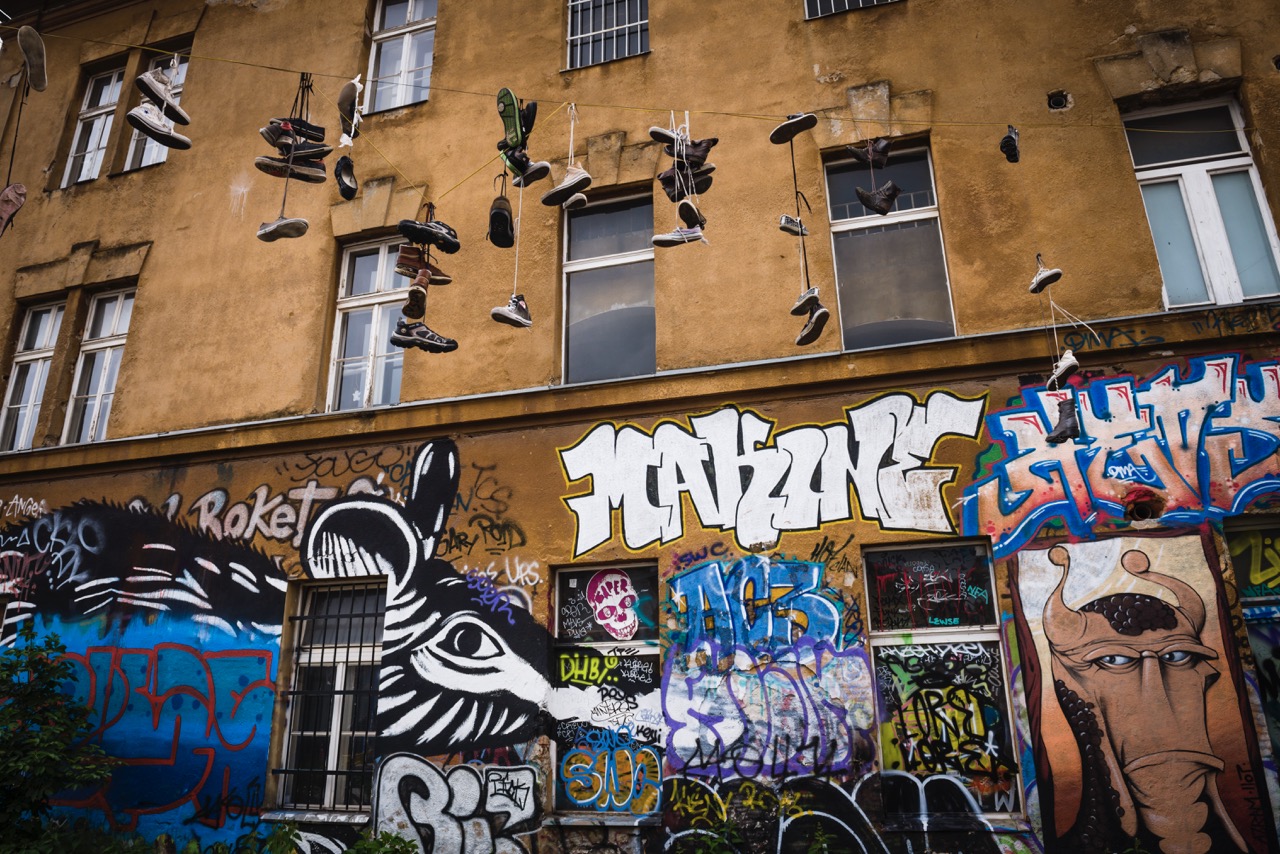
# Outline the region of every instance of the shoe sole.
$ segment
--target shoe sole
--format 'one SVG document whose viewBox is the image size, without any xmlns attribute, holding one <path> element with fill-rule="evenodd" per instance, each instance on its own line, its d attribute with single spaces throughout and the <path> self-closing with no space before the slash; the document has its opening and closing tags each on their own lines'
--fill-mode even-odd
<svg viewBox="0 0 1280 854">
<path fill-rule="evenodd" d="M 126 116 L 127 123 L 149 138 L 166 147 L 179 150 L 189 150 L 192 146 L 191 140 L 184 136 L 162 128 L 158 128 L 148 123 L 144 119 L 136 117 L 132 111 Z"/>
<path fill-rule="evenodd" d="M 544 194 L 541 200 L 543 204 L 552 207 L 561 205 L 571 197 L 590 186 L 592 180 L 590 175 L 583 174 L 570 183 L 560 185 Z"/>
<path fill-rule="evenodd" d="M 427 295 L 425 289 L 416 285 L 410 288 L 405 302 L 401 309 L 401 313 L 406 317 L 416 320 L 420 319 L 425 315 L 426 309 Z"/>
<path fill-rule="evenodd" d="M 404 336 L 393 333 L 389 336 L 389 342 L 394 346 L 406 349 L 415 348 L 431 353 L 448 353 L 457 349 L 456 341 L 452 342 L 452 346 L 431 343 L 412 336 Z"/>
<path fill-rule="evenodd" d="M 814 128 L 818 122 L 815 114 L 806 114 L 793 119 L 789 119 L 778 126 L 772 131 L 769 138 L 772 144 L 783 144 L 789 142 L 802 132 Z"/>
<path fill-rule="evenodd" d="M 260 157 L 255 160 L 255 167 L 267 174 L 276 177 L 283 178 L 287 176 L 302 182 L 320 184 L 326 182 L 326 177 L 322 169 L 319 171 L 309 170 L 296 163 L 291 168 L 286 164 L 279 164 L 268 158 Z"/>
<path fill-rule="evenodd" d="M 431 244 L 447 254 L 453 254 L 460 250 L 460 242 L 438 231 L 427 228 L 425 224 L 414 220 L 402 220 L 398 226 L 399 233 L 409 242 L 416 245 Z"/>
<path fill-rule="evenodd" d="M 533 183 L 546 177 L 550 174 L 550 164 L 544 161 L 531 164 L 529 168 L 523 174 L 515 176 L 513 180 L 513 185 L 520 187 L 525 187 Z"/>
<path fill-rule="evenodd" d="M 819 298 L 818 293 L 811 293 L 806 292 L 795 304 L 789 313 L 795 316 L 802 316 L 808 314 L 810 308 L 818 302 Z"/>
<path fill-rule="evenodd" d="M 1055 269 L 1046 270 L 1043 274 L 1037 274 L 1029 288 L 1029 292 L 1033 294 L 1038 294 L 1061 278 L 1062 274 L 1061 270 Z"/>
<path fill-rule="evenodd" d="M 28 81 L 32 88 L 39 92 L 44 91 L 47 87 L 47 76 L 45 62 L 45 48 L 42 40 L 36 30 L 29 26 L 21 26 L 18 32 L 18 43 L 24 58 L 24 64 L 28 73 Z"/>
<path fill-rule="evenodd" d="M 510 326 L 521 328 L 528 328 L 532 326 L 532 319 L 527 321 L 517 315 L 507 313 L 502 307 L 491 310 L 491 315 L 492 319 Z"/>
<path fill-rule="evenodd" d="M 796 340 L 797 346 L 805 346 L 817 340 L 821 335 L 829 318 L 830 312 L 825 309 L 821 309 L 819 313 L 815 314 L 811 319 L 811 323 L 806 326 Z"/>
<path fill-rule="evenodd" d="M 701 238 L 697 237 L 689 239 L 680 239 L 665 237 L 654 237 L 651 244 L 656 247 L 667 248 L 699 242 Z"/>
<path fill-rule="evenodd" d="M 355 197 L 358 191 L 358 184 L 353 173 L 353 164 L 348 156 L 341 157 L 335 167 L 334 176 L 338 185 L 340 196 L 345 200 L 350 201 Z"/>
<path fill-rule="evenodd" d="M 503 122 L 505 138 L 509 148 L 516 149 L 522 146 L 525 140 L 518 102 L 511 90 L 503 87 L 497 95 L 497 107 L 498 113 Z"/>
<path fill-rule="evenodd" d="M 306 235 L 309 225 L 305 219 L 294 219 L 276 220 L 271 223 L 263 223 L 257 233 L 257 237 L 264 242 L 272 242 L 284 238 L 296 238 Z"/>
<path fill-rule="evenodd" d="M 444 286 L 452 283 L 452 277 L 442 271 L 437 270 L 433 272 L 428 267 L 428 280 L 429 284 L 437 286 Z"/>
</svg>

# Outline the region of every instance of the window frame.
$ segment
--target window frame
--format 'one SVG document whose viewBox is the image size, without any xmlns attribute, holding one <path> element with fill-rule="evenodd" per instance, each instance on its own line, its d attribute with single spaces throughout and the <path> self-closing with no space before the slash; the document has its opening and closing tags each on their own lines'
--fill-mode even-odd
<svg viewBox="0 0 1280 854">
<path fill-rule="evenodd" d="M 121 65 L 88 76 L 75 125 L 60 187 L 62 189 L 96 180 L 100 177 L 113 130 L 115 114 L 124 90 L 125 65 Z M 90 106 L 90 100 L 95 90 L 95 81 L 108 77 L 117 78 L 108 87 L 108 93 L 113 86 L 117 88 L 116 97 L 108 104 Z M 100 144 L 90 152 L 77 155 L 76 149 L 87 127 L 91 136 L 95 127 L 101 127 Z M 84 164 L 92 156 L 96 161 L 91 175 L 84 176 Z M 80 165 L 76 171 L 81 176 L 72 180 L 73 167 L 78 161 Z"/>
<path fill-rule="evenodd" d="M 804 0 L 805 20 L 814 20 L 866 8 L 891 4 L 902 0 Z M 820 11 L 823 3 L 828 3 L 832 7 L 827 11 Z M 819 11 L 811 13 L 811 9 L 816 7 Z M 844 8 L 835 8 L 839 4 Z"/>
<path fill-rule="evenodd" d="M 0 443 L 4 438 L 11 423 L 14 423 L 12 447 L 0 447 L 0 452 L 22 451 L 31 449 L 53 363 L 55 350 L 62 324 L 66 319 L 67 300 L 59 300 L 32 305 L 25 308 L 14 354 L 10 367 L 10 378 L 0 410 Z M 29 336 L 33 316 L 44 310 L 52 310 L 46 345 L 23 349 L 24 343 Z M 14 398 L 18 390 L 18 376 L 20 367 L 34 365 L 34 373 L 27 373 L 27 381 L 33 388 L 31 403 L 25 406 L 15 405 Z"/>
<path fill-rule="evenodd" d="M 379 679 L 385 627 L 387 582 L 385 575 L 363 578 L 298 584 L 296 611 L 288 616 L 289 635 L 286 655 L 290 670 L 286 689 L 280 692 L 285 701 L 284 715 L 279 730 L 278 764 L 270 770 L 278 779 L 275 801 L 282 810 L 298 809 L 345 813 L 369 811 L 372 802 L 373 764 L 369 768 L 369 784 L 362 803 L 338 803 L 339 776 L 351 776 L 351 768 L 341 768 L 343 736 L 361 733 L 376 746 L 378 734 L 376 725 Z M 327 736 L 325 769 L 319 773 L 325 777 L 323 804 L 293 799 L 293 775 L 314 770 L 290 768 L 294 746 L 294 735 L 300 732 Z M 324 619 L 360 618 L 361 625 L 371 617 L 375 618 L 376 641 L 344 644 L 304 643 L 309 626 L 320 625 Z M 318 593 L 344 593 L 365 595 L 372 590 L 381 593 L 382 608 L 377 611 L 354 611 L 354 600 L 348 611 L 319 616 L 310 613 Z M 344 733 L 342 726 L 345 703 L 336 701 L 339 697 L 362 695 L 369 700 L 367 728 Z M 305 714 L 304 699 L 323 695 L 335 699 L 321 728 L 314 731 L 299 729 L 299 721 Z M 334 665 L 335 675 L 332 693 L 299 688 L 299 678 L 304 668 Z M 368 690 L 352 687 L 347 678 L 353 666 L 370 666 L 374 668 Z M 351 629 L 348 625 L 347 636 L 350 641 Z"/>
<path fill-rule="evenodd" d="M 383 30 L 376 29 L 388 0 L 379 0 L 375 5 L 368 65 L 367 82 L 362 113 L 369 114 L 388 111 L 427 102 L 430 98 L 431 78 L 434 67 L 435 44 L 434 39 L 439 15 L 438 4 L 435 16 L 418 20 L 407 20 L 405 24 Z M 420 100 L 405 100 L 405 93 L 413 89 L 406 79 L 412 70 L 406 69 L 404 58 L 408 57 L 413 37 L 426 31 L 432 31 L 431 63 L 428 67 L 426 93 Z M 400 93 L 389 106 L 375 103 L 379 86 L 376 72 L 380 46 L 396 41 L 402 41 L 402 61 L 396 74 L 397 80 L 395 91 Z M 408 0 L 411 10 L 414 4 L 432 2 L 434 0 Z"/>
<path fill-rule="evenodd" d="M 129 172 L 166 162 L 169 148 L 144 135 L 135 128 L 130 127 L 131 133 L 122 172 Z M 179 65 L 181 73 L 172 85 L 171 92 L 175 101 L 180 103 L 183 90 L 190 63 L 190 48 L 162 54 L 155 58 L 147 65 L 146 72 L 159 68 L 168 75 L 170 62 L 175 55 L 179 57 Z M 135 156 L 139 162 L 134 164 Z"/>
<path fill-rule="evenodd" d="M 357 411 L 382 406 L 392 406 L 400 404 L 402 385 L 392 401 L 373 403 L 374 391 L 381 386 L 380 372 L 376 370 L 379 357 L 384 355 L 399 362 L 403 382 L 404 349 L 390 346 L 383 335 L 384 311 L 399 313 L 410 285 L 409 280 L 394 271 L 396 256 L 404 239 L 398 237 L 358 243 L 343 248 L 334 313 L 334 322 L 329 362 L 329 375 L 325 412 Z M 338 406 L 338 397 L 342 388 L 342 375 L 345 314 L 372 308 L 372 318 L 369 347 L 360 359 L 364 361 L 366 374 L 361 405 L 344 408 Z M 352 259 L 371 249 L 378 249 L 378 265 L 375 282 L 392 281 L 395 287 L 354 296 L 342 296 L 348 284 Z M 380 344 L 386 347 L 385 355 L 379 350 Z"/>
<path fill-rule="evenodd" d="M 1134 161 L 1127 128 L 1125 138 L 1139 189 L 1148 185 L 1174 183 L 1179 189 L 1208 298 L 1203 302 L 1172 303 L 1161 270 L 1162 298 L 1166 310 L 1242 304 L 1252 301 L 1275 299 L 1280 292 L 1250 296 L 1244 294 L 1222 214 L 1212 182 L 1213 176 L 1243 172 L 1248 176 L 1274 262 L 1280 270 L 1280 238 L 1244 127 L 1243 115 L 1239 104 L 1232 96 L 1211 99 L 1125 112 L 1121 118 L 1125 125 L 1131 120 L 1186 113 L 1223 106 L 1228 107 L 1240 149 L 1238 154 L 1195 157 L 1148 166 L 1138 166 Z M 1156 237 L 1144 198 L 1143 209 L 1154 248 Z"/>
<path fill-rule="evenodd" d="M 862 590 L 866 607 L 866 650 L 871 664 L 872 688 L 875 696 L 876 760 L 880 768 L 886 768 L 881 730 L 886 723 L 881 714 L 884 704 L 878 673 L 878 649 L 936 644 L 994 643 L 999 651 L 1000 671 L 1003 682 L 1003 701 L 1006 735 L 1013 757 L 1018 763 L 1013 775 L 1014 811 L 982 811 L 982 816 L 987 819 L 1019 820 L 1025 818 L 1027 809 L 1023 784 L 1023 771 L 1014 698 L 1015 684 L 1010 675 L 1008 646 L 1004 633 L 997 586 L 997 565 L 988 542 L 983 540 L 946 540 L 948 541 L 882 544 L 864 547 L 861 552 Z M 880 552 L 904 552 L 943 549 L 947 548 L 980 548 L 985 551 L 989 574 L 987 591 L 990 598 L 989 624 L 985 623 L 974 626 L 914 627 L 907 629 L 875 629 L 870 576 L 865 555 Z M 906 771 L 918 780 L 922 778 L 915 773 Z M 937 772 L 955 774 L 950 771 Z"/>
<path fill-rule="evenodd" d="M 912 346 L 959 338 L 956 316 L 956 302 L 951 283 L 947 254 L 931 148 L 926 140 L 908 142 L 903 148 L 894 147 L 891 157 L 912 154 L 924 152 L 934 204 L 904 211 L 892 210 L 882 216 L 873 212 L 863 216 L 837 219 L 834 214 L 834 206 L 830 186 L 830 172 L 832 168 L 857 163 L 846 153 L 823 161 L 823 178 L 829 224 L 836 300 L 840 317 L 842 352 L 851 352 L 889 347 Z M 844 303 L 841 297 L 841 282 L 837 241 L 839 235 L 926 220 L 936 220 L 944 283 L 948 304 L 947 315 L 951 324 L 950 336 L 868 346 L 851 346 L 844 341 Z"/>
<path fill-rule="evenodd" d="M 646 54 L 651 51 L 650 12 L 648 0 L 636 0 L 642 19 L 617 26 L 617 5 L 622 5 L 629 16 L 628 4 L 632 0 L 603 0 L 612 5 L 615 26 L 575 33 L 575 15 L 589 13 L 590 4 L 596 0 L 566 0 L 566 70 L 577 70 Z M 591 41 L 596 38 L 603 40 L 606 33 L 612 34 L 612 44 L 615 48 L 619 40 L 623 43 L 625 51 L 629 38 L 628 30 L 637 28 L 638 49 L 633 53 L 628 52 L 605 59 L 577 63 L 585 43 L 586 51 L 591 54 Z M 587 10 L 579 13 L 583 6 Z"/>
<path fill-rule="evenodd" d="M 137 287 L 131 286 L 96 293 L 90 300 L 73 377 L 60 444 L 89 444 L 105 440 L 107 423 L 111 411 L 123 361 L 123 353 L 136 304 Z M 107 357 L 100 366 L 102 385 L 97 393 L 84 396 L 77 394 L 87 357 L 97 353 L 108 353 Z M 89 333 L 99 303 L 115 296 L 121 297 L 115 308 L 108 334 L 90 338 Z M 80 401 L 94 400 L 93 414 L 88 425 L 89 439 L 72 439 L 72 428 L 79 418 L 82 408 Z M 121 309 L 127 300 L 130 306 L 129 316 L 123 330 L 119 329 Z M 112 359 L 109 353 L 119 349 L 120 355 L 115 371 L 111 370 Z M 112 378 L 109 388 L 105 381 Z M 105 411 L 102 403 L 106 397 Z"/>
<path fill-rule="evenodd" d="M 655 210 L 652 192 L 634 192 L 598 200 L 590 201 L 587 205 L 566 213 L 562 230 L 561 299 L 564 310 L 561 344 L 562 385 L 577 385 L 624 380 L 657 374 L 656 355 L 653 372 L 646 374 L 638 374 L 586 380 L 571 380 L 568 375 L 570 352 L 570 275 L 577 273 L 647 262 L 654 264 L 653 289 L 655 309 L 655 351 L 656 347 L 656 306 L 657 298 L 656 257 L 652 243 L 641 249 L 575 260 L 570 260 L 570 224 L 574 216 L 597 209 L 645 199 L 649 201 L 651 213 Z"/>
</svg>

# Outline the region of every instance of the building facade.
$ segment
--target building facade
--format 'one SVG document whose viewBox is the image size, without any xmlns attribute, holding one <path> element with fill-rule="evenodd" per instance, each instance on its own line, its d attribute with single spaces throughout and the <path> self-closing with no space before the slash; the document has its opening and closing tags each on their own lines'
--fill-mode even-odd
<svg viewBox="0 0 1280 854">
<path fill-rule="evenodd" d="M 16 12 L 0 52 L 10 181 L 26 185 L 26 201 L 1 237 L 0 644 L 27 626 L 63 638 L 100 743 L 123 763 L 100 790 L 65 793 L 58 808 L 113 829 L 208 848 L 277 821 L 298 822 L 305 852 L 341 852 L 369 829 L 395 831 L 433 852 L 724 851 L 1188 852 L 1277 850 L 1280 616 L 1280 162 L 1280 8 L 1262 0 L 1117 4 L 836 0 L 688 5 L 656 0 L 296 2 L 50 2 Z M 459 345 L 445 354 L 392 345 L 411 280 L 397 274 L 401 221 L 433 215 L 456 230 L 462 248 L 430 256 L 454 281 L 428 287 L 424 322 Z M 323 185 L 255 169 L 272 118 L 304 117 L 338 140 L 340 92 L 360 74 L 363 120 L 351 144 L 325 157 Z M 662 180 L 674 161 L 651 127 L 717 141 L 693 181 L 702 234 L 652 240 L 687 225 Z M 189 118 L 189 150 L 156 144 L 127 121 L 143 97 L 132 81 L 159 67 Z M 520 189 L 503 175 L 501 88 L 538 105 L 526 152 L 551 174 Z M 583 207 L 541 203 L 573 163 L 592 176 Z M 17 26 L 42 34 L 49 85 L 31 88 Z M 487 238 L 495 196 L 506 195 L 519 223 L 514 247 Z M 534 322 L 516 329 L 490 316 L 518 293 Z M 255 239 L 278 216 L 308 221 L 297 239 Z M 812 287 L 830 316 L 807 342 Z M 345 195 L 331 176 L 345 154 L 358 187 Z"/>
</svg>

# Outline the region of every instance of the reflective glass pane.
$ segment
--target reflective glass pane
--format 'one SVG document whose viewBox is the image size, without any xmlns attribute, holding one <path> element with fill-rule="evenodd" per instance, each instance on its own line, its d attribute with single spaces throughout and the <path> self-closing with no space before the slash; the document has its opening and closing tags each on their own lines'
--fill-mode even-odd
<svg viewBox="0 0 1280 854">
<path fill-rule="evenodd" d="M 1208 291 L 1183 200 L 1179 181 L 1175 181 L 1141 185 L 1141 189 L 1163 280 L 1166 297 L 1170 307 L 1209 302 Z"/>
<path fill-rule="evenodd" d="M 869 166 L 855 163 L 846 163 L 832 166 L 827 169 L 829 196 L 833 220 L 839 220 L 878 215 L 862 206 L 857 197 L 856 187 L 871 191 L 891 180 L 902 190 L 891 210 L 897 212 L 929 207 L 936 205 L 927 152 L 916 151 L 893 155 L 888 165 L 874 170 L 874 177 Z"/>
<path fill-rule="evenodd" d="M 953 334 L 950 299 L 938 220 L 929 219 L 837 233 L 834 238 L 837 280 L 845 349 L 867 348 L 947 337 Z"/>
<path fill-rule="evenodd" d="M 1245 297 L 1263 296 L 1280 292 L 1280 276 L 1268 234 L 1249 173 L 1242 171 L 1210 176 L 1212 182 L 1228 238 L 1238 277 Z"/>
<path fill-rule="evenodd" d="M 642 262 L 573 273 L 568 277 L 567 382 L 577 382 L 652 374 L 656 369 L 656 323 L 654 306 L 653 261 Z"/>
<path fill-rule="evenodd" d="M 123 76 L 123 71 L 96 77 L 90 81 L 86 105 L 86 109 L 111 106 L 118 102 Z"/>
<path fill-rule="evenodd" d="M 87 337 L 93 339 L 105 337 L 110 334 L 110 330 L 114 319 L 120 297 L 119 294 L 95 299 L 88 328 Z"/>
<path fill-rule="evenodd" d="M 88 441 L 89 433 L 96 408 L 96 397 L 78 397 L 73 399 L 71 410 L 71 428 L 69 432 L 69 441 L 74 443 Z"/>
<path fill-rule="evenodd" d="M 571 213 L 569 220 L 569 241 L 568 256 L 571 261 L 641 250 L 650 249 L 654 226 L 652 201 L 649 197 L 614 204 L 592 207 Z"/>
<path fill-rule="evenodd" d="M 348 270 L 346 286 L 343 296 L 357 296 L 375 292 L 377 285 L 377 277 L 379 249 L 372 249 L 356 253 L 351 253 L 348 257 Z"/>
<path fill-rule="evenodd" d="M 408 65 L 410 72 L 408 76 L 409 90 L 406 94 L 406 103 L 422 101 L 428 99 L 434 46 L 435 30 L 429 30 L 413 35 L 410 40 L 410 57 Z"/>
<path fill-rule="evenodd" d="M 29 351 L 51 347 L 55 344 L 63 314 L 63 305 L 57 305 L 31 310 L 28 316 L 27 327 L 20 347 L 20 351 Z"/>
<path fill-rule="evenodd" d="M 361 309 L 344 312 L 342 349 L 341 354 L 343 359 L 368 356 L 370 352 L 370 337 L 373 320 L 373 309 Z"/>
<path fill-rule="evenodd" d="M 109 414 L 114 394 L 108 393 L 100 396 L 95 419 L 89 428 L 91 432 L 87 440 L 95 442 L 104 440 L 109 419 Z"/>
<path fill-rule="evenodd" d="M 408 20 L 410 0 L 387 0 L 382 7 L 382 13 L 378 29 L 383 30 L 390 29 L 404 25 Z"/>
<path fill-rule="evenodd" d="M 437 16 L 438 0 L 414 0 L 411 14 L 414 21 L 428 20 Z"/>
<path fill-rule="evenodd" d="M 117 335 L 121 335 L 126 334 L 129 328 L 133 306 L 134 306 L 135 296 L 134 292 L 128 292 L 123 295 L 119 313 L 115 321 L 112 334 Z"/>
<path fill-rule="evenodd" d="M 1228 106 L 1221 106 L 1124 121 L 1134 165 L 1140 167 L 1206 157 L 1227 155 L 1241 152 L 1240 140 Z"/>
<path fill-rule="evenodd" d="M 107 351 L 96 351 L 83 354 L 81 371 L 75 392 L 77 396 L 96 395 L 101 387 L 102 368 L 107 356 Z"/>
<path fill-rule="evenodd" d="M 335 408 L 341 411 L 360 408 L 364 406 L 364 392 L 366 384 L 367 364 L 363 359 L 349 362 L 342 363 L 339 372 L 339 385 L 336 395 Z"/>
</svg>

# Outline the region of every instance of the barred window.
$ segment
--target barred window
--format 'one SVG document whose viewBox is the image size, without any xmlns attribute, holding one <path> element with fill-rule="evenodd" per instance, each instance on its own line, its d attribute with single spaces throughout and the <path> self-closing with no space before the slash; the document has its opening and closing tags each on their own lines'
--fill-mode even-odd
<svg viewBox="0 0 1280 854">
<path fill-rule="evenodd" d="M 568 68 L 579 68 L 649 52 L 649 27 L 648 0 L 568 0 Z"/>
<path fill-rule="evenodd" d="M 805 13 L 807 19 L 822 17 L 861 8 L 887 4 L 899 0 L 805 0 Z"/>
<path fill-rule="evenodd" d="M 376 754 L 375 720 L 386 586 L 362 583 L 337 586 L 314 586 L 303 591 L 301 613 L 292 616 L 294 642 L 292 687 L 284 693 L 288 698 L 288 727 L 284 742 L 283 766 L 273 772 L 281 777 L 280 805 L 289 809 L 360 810 L 370 807 Z"/>
</svg>

